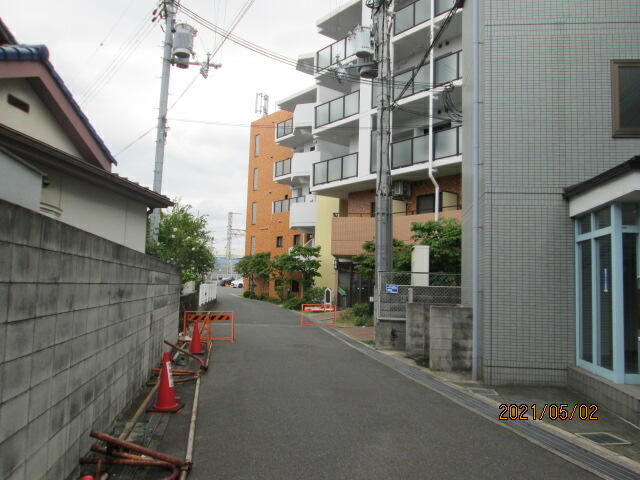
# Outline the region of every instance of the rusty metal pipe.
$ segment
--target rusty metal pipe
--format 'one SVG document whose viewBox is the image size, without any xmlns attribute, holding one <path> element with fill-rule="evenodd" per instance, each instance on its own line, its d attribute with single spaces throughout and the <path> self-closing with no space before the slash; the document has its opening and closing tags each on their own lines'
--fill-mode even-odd
<svg viewBox="0 0 640 480">
<path fill-rule="evenodd" d="M 149 456 L 162 461 L 181 467 L 186 466 L 186 462 L 178 458 L 126 441 L 122 440 L 100 432 L 95 431 L 91 431 L 90 436 L 111 445 L 113 445 Z"/>
<path fill-rule="evenodd" d="M 204 361 L 200 358 L 181 348 L 165 340 L 164 343 L 168 345 L 182 353 L 198 361 L 203 369 L 206 370 L 209 368 L 205 365 Z"/>
</svg>

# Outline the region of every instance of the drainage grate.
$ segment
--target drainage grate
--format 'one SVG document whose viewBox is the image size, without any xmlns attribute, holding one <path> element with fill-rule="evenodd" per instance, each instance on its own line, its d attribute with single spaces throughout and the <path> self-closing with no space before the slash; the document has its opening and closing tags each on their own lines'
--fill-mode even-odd
<svg viewBox="0 0 640 480">
<path fill-rule="evenodd" d="M 467 390 L 471 392 L 471 393 L 488 396 L 497 396 L 498 392 L 492 389 L 476 388 L 470 388 Z"/>
<path fill-rule="evenodd" d="M 593 452 L 569 442 L 567 440 L 537 426 L 531 422 L 504 422 L 504 426 L 534 440 L 579 464 L 586 466 L 592 471 L 616 480 L 638 480 L 638 474 L 626 467 L 611 461 Z M 349 337 L 338 330 L 321 329 L 327 333 L 339 338 L 354 348 L 394 370 L 414 380 L 418 383 L 464 405 L 480 414 L 496 418 L 499 413 L 497 408 L 489 405 L 479 399 L 443 383 L 424 373 Z"/>
<path fill-rule="evenodd" d="M 594 432 L 592 433 L 578 433 L 577 435 L 592 441 L 601 445 L 628 445 L 632 443 L 612 434 L 604 432 Z"/>
</svg>

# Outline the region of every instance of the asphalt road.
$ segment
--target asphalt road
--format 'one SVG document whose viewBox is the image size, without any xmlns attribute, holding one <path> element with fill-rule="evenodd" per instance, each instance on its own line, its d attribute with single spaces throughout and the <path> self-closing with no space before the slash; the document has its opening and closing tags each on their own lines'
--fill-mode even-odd
<svg viewBox="0 0 640 480">
<path fill-rule="evenodd" d="M 410 380 L 393 370 L 360 353 L 316 327 L 299 327 L 297 315 L 270 304 L 236 297 L 239 289 L 220 288 L 217 308 L 237 311 L 236 344 L 216 342 L 211 368 L 201 384 L 193 468 L 189 478 L 194 480 L 319 479 L 587 479 L 596 477 L 546 450 Z"/>
</svg>

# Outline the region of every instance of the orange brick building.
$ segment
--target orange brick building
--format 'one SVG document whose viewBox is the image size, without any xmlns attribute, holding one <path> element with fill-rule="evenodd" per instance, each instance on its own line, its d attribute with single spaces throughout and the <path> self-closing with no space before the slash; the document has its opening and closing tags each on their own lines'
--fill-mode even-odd
<svg viewBox="0 0 640 480">
<path fill-rule="evenodd" d="M 291 187 L 274 182 L 275 163 L 292 158 L 292 149 L 278 145 L 275 141 L 275 128 L 276 124 L 292 118 L 292 113 L 285 111 L 278 111 L 253 122 L 251 126 L 248 171 L 245 255 L 251 255 L 256 253 L 269 252 L 272 259 L 286 252 L 295 244 L 303 245 L 310 238 L 306 234 L 289 228 L 289 200 L 291 196 Z M 259 281 L 254 290 L 256 294 L 266 293 L 272 297 L 276 296 L 274 281 L 270 281 L 268 286 Z M 297 286 L 294 282 L 292 293 L 296 293 Z M 244 289 L 248 290 L 248 279 L 244 284 Z"/>
</svg>

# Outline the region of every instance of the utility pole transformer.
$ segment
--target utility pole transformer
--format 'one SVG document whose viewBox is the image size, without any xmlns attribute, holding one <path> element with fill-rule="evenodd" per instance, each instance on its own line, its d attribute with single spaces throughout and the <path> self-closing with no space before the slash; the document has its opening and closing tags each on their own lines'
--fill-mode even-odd
<svg viewBox="0 0 640 480">
<path fill-rule="evenodd" d="M 161 193 L 164 156 L 164 150 L 167 133 L 167 117 L 168 95 L 170 75 L 170 70 L 172 62 L 173 36 L 175 17 L 175 8 L 173 0 L 164 0 L 164 10 L 166 18 L 164 46 L 162 64 L 162 71 L 159 110 L 157 129 L 156 147 L 154 173 L 153 188 L 155 192 Z M 152 211 L 150 222 L 151 236 L 153 241 L 157 241 L 160 221 L 160 210 L 157 208 Z"/>
<path fill-rule="evenodd" d="M 377 112 L 378 150 L 375 212 L 376 216 L 376 234 L 375 238 L 376 248 L 376 283 L 380 283 L 382 277 L 381 272 L 391 271 L 393 267 L 392 260 L 392 244 L 393 240 L 392 227 L 392 211 L 391 174 L 389 154 L 391 127 L 390 63 L 389 16 L 387 9 L 388 0 L 379 0 L 374 2 L 373 22 L 374 26 L 375 58 L 378 64 L 378 81 L 379 85 L 377 101 Z M 377 284 L 378 296 L 381 292 L 382 285 Z"/>
</svg>

